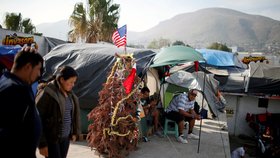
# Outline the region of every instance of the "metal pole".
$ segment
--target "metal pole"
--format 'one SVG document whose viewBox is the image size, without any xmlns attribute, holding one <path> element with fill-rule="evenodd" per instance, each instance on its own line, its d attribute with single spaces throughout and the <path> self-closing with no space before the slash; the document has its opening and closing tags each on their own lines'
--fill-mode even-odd
<svg viewBox="0 0 280 158">
<path fill-rule="evenodd" d="M 206 74 L 204 71 L 204 76 L 203 89 L 202 93 L 203 97 L 202 104 L 202 108 L 204 108 L 204 101 L 205 99 L 204 94 L 205 88 L 206 78 Z M 203 117 L 201 117 L 200 122 L 199 137 L 198 146 L 197 153 L 199 153 L 200 145 L 201 135 L 202 121 Z M 206 60 L 205 62 L 205 70 L 206 68 Z"/>
</svg>

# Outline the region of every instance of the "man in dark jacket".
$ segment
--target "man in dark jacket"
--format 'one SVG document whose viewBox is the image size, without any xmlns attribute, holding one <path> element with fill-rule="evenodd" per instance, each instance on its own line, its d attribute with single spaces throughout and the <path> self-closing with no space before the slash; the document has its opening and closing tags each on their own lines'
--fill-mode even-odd
<svg viewBox="0 0 280 158">
<path fill-rule="evenodd" d="M 35 105 L 34 95 L 32 91 L 31 84 L 35 81 L 41 76 L 41 72 L 43 64 L 43 59 L 41 55 L 37 53 L 35 49 L 28 47 L 24 47 L 21 51 L 16 54 L 11 72 L 6 72 L 1 76 L 0 81 L 0 99 L 1 103 L 0 108 L 0 158 L 11 157 L 15 158 L 17 157 L 36 158 L 36 149 L 38 145 L 42 127 L 40 118 L 37 109 Z"/>
</svg>

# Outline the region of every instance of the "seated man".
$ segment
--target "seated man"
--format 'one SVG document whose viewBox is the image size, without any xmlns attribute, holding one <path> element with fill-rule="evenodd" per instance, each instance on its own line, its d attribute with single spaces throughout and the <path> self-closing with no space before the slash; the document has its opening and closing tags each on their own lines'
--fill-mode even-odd
<svg viewBox="0 0 280 158">
<path fill-rule="evenodd" d="M 232 158 L 244 158 L 245 157 L 245 153 L 248 148 L 248 146 L 246 145 L 236 148 L 233 152 L 232 150 L 231 157 Z"/>
<path fill-rule="evenodd" d="M 195 123 L 195 120 L 200 120 L 200 116 L 194 111 L 194 104 L 197 93 L 198 93 L 197 90 L 192 89 L 192 90 L 189 91 L 188 94 L 183 93 L 178 95 L 173 98 L 166 110 L 166 117 L 171 120 L 175 121 L 178 125 L 179 131 L 179 138 L 178 136 L 177 140 L 182 143 L 187 143 L 189 142 L 185 139 L 183 133 L 185 120 L 189 122 L 188 134 L 188 138 L 197 139 L 200 137 L 192 133 L 193 128 Z"/>
<path fill-rule="evenodd" d="M 143 87 L 141 90 L 141 94 L 140 98 L 143 109 L 145 113 L 145 117 L 147 118 L 147 124 L 149 125 L 153 124 L 154 126 L 154 130 L 156 135 L 160 137 L 164 137 L 163 136 L 159 130 L 158 128 L 159 124 L 159 110 L 157 108 L 158 99 L 156 94 L 155 94 L 150 97 L 149 96 L 150 91 L 148 87 Z"/>
</svg>

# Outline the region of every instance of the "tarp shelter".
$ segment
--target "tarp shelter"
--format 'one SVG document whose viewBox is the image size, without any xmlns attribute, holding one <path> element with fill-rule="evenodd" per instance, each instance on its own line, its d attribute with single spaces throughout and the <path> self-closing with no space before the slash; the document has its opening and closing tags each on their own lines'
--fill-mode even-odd
<svg viewBox="0 0 280 158">
<path fill-rule="evenodd" d="M 71 66 L 77 71 L 79 76 L 76 84 L 74 88 L 75 93 L 78 95 L 80 101 L 80 105 L 82 109 L 91 109 L 95 107 L 98 103 L 98 93 L 102 88 L 102 84 L 106 82 L 107 76 L 116 60 L 115 53 L 124 54 L 123 49 L 118 48 L 111 44 L 106 43 L 92 44 L 79 44 L 69 43 L 67 44 L 63 44 L 56 47 L 50 52 L 44 56 L 46 68 L 46 71 L 43 77 L 46 79 L 51 76 L 58 67 L 65 65 Z M 127 54 L 133 54 L 133 56 L 136 60 L 137 68 L 137 72 L 138 76 L 142 76 L 145 72 L 145 67 L 149 64 L 151 59 L 154 57 L 155 53 L 150 50 L 137 49 L 127 48 Z"/>
<path fill-rule="evenodd" d="M 14 58 L 17 53 L 21 50 L 21 47 L 19 46 L 1 46 L 0 44 L 0 78 L 1 76 L 2 75 L 4 71 L 10 71 L 13 65 Z M 32 86 L 32 89 L 34 94 L 34 96 L 37 91 L 37 82 L 35 82 Z"/>
<path fill-rule="evenodd" d="M 249 65 L 248 84 L 247 82 L 246 88 L 246 92 L 250 93 L 266 95 L 280 95 L 280 66 L 273 66 L 263 63 L 255 63 L 251 62 Z"/>
<path fill-rule="evenodd" d="M 198 62 L 206 62 L 206 61 L 200 53 L 194 49 L 189 47 L 183 46 L 172 46 L 163 49 L 158 53 L 156 55 L 154 59 L 153 58 L 153 63 L 150 67 L 155 68 L 158 70 L 159 78 L 162 82 L 160 88 L 161 89 L 163 90 L 161 94 L 161 98 L 162 102 L 166 100 L 164 99 L 165 93 L 165 79 L 166 75 L 162 75 L 162 74 L 166 74 L 166 66 L 170 66 L 171 67 L 176 65 L 183 64 L 189 62 L 195 62 L 196 69 L 198 69 Z M 204 108 L 205 107 L 204 103 L 206 90 L 205 82 L 206 80 L 206 76 L 204 72 L 203 74 L 202 81 L 203 85 L 200 90 L 201 90 L 202 94 L 203 94 L 201 98 L 201 104 Z M 213 114 L 216 116 L 219 115 L 217 111 L 212 109 Z M 186 85 L 186 88 L 191 88 L 190 85 Z M 198 151 L 199 151 L 200 142 L 199 138 Z M 201 122 L 200 124 L 200 133 L 201 131 Z"/>
<path fill-rule="evenodd" d="M 206 70 L 214 74 L 214 78 L 219 81 L 219 88 L 221 91 L 239 93 L 244 92 L 244 90 L 246 83 L 246 70 L 243 66 L 243 65 L 239 60 L 236 53 L 228 52 L 219 50 L 209 49 L 195 49 L 200 52 L 205 59 L 207 63 Z"/>
<path fill-rule="evenodd" d="M 203 57 L 207 62 L 207 64 L 211 66 L 222 67 L 243 67 L 242 63 L 239 61 L 236 55 L 237 54 L 231 53 L 233 52 L 228 52 L 219 50 L 209 49 L 196 49 L 197 51 L 201 53 Z"/>
<path fill-rule="evenodd" d="M 164 86 L 166 75 L 168 77 L 170 68 L 192 62 L 199 61 L 205 61 L 205 60 L 199 52 L 192 48 L 186 46 L 176 45 L 177 46 L 172 46 L 164 48 L 161 49 L 155 56 L 150 67 L 150 71 L 154 78 L 153 80 L 157 83 L 156 86 L 157 91 L 161 91 L 161 89 L 165 89 L 166 87 Z M 158 73 L 155 76 L 152 72 L 155 70 Z M 158 85 L 160 86 L 159 90 L 157 89 Z M 162 98 L 165 94 L 161 94 Z M 180 71 L 180 68 L 176 69 Z M 150 77 L 151 81 L 152 80 L 151 78 L 153 77 Z M 158 84 L 159 82 L 160 80 L 160 84 Z"/>
<path fill-rule="evenodd" d="M 153 60 L 153 62 L 151 66 L 149 67 L 157 67 L 169 65 L 174 65 L 181 64 L 192 61 L 205 61 L 205 60 L 201 54 L 194 49 L 189 47 L 183 46 L 179 46 L 179 45 L 177 46 L 172 46 L 164 48 L 161 49 L 156 55 Z"/>
<path fill-rule="evenodd" d="M 182 87 L 184 87 L 190 89 L 196 89 L 203 92 L 198 95 L 196 100 L 200 106 L 202 103 L 203 97 L 205 97 L 206 102 L 203 103 L 203 108 L 207 110 L 211 110 L 215 117 L 219 115 L 219 110 L 223 110 L 225 106 L 226 105 L 217 98 L 219 82 L 215 79 L 214 79 L 212 74 L 205 75 L 204 72 L 198 71 L 200 72 L 194 72 L 192 73 L 184 71 L 183 72 L 182 70 L 175 73 L 174 73 L 166 79 L 166 82 L 169 83 Z M 204 77 L 206 77 L 205 79 L 204 81 Z M 204 86 L 205 83 L 205 88 Z M 163 86 L 166 87 L 168 86 Z"/>
<path fill-rule="evenodd" d="M 21 48 L 20 46 L 0 46 L 0 68 L 1 72 L 5 69 L 10 70 L 13 64 L 14 57 L 15 55 Z"/>
<path fill-rule="evenodd" d="M 240 69 L 240 73 L 230 73 L 227 75 L 223 75 L 215 74 L 215 79 L 216 79 L 220 82 L 219 89 L 224 92 L 235 93 L 240 93 L 252 95 L 262 96 L 271 95 L 269 96 L 276 95 L 280 95 L 280 77 L 279 73 L 280 71 L 280 67 L 278 66 L 274 66 L 263 63 L 257 63 L 251 62 L 249 65 L 249 69 L 244 70 Z"/>
<path fill-rule="evenodd" d="M 176 45 L 177 46 L 172 46 L 163 48 L 157 53 L 152 61 L 152 63 L 150 66 L 151 70 L 153 68 L 157 71 L 159 80 L 162 82 L 164 82 L 164 80 L 167 72 L 168 74 L 169 72 L 169 67 L 172 67 L 184 64 L 188 62 L 201 61 L 205 61 L 205 60 L 199 52 L 192 48 L 186 46 Z"/>
</svg>

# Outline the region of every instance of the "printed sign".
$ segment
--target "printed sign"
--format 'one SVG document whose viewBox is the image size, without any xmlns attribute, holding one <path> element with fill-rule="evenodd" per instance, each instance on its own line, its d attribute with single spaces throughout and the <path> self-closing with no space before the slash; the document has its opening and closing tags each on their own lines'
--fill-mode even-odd
<svg viewBox="0 0 280 158">
<path fill-rule="evenodd" d="M 5 45 L 11 45 L 13 46 L 18 45 L 22 46 L 27 45 L 34 45 L 35 49 L 38 49 L 38 46 L 34 40 L 34 37 L 33 36 L 27 37 L 17 36 L 17 34 L 15 33 L 12 35 L 6 35 L 6 37 L 2 40 L 2 44 Z"/>
</svg>

